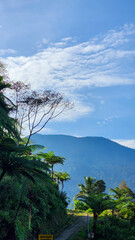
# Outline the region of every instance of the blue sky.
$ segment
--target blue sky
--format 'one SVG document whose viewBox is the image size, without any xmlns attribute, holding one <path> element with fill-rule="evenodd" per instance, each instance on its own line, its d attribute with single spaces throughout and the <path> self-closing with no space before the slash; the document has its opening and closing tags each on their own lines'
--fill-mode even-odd
<svg viewBox="0 0 135 240">
<path fill-rule="evenodd" d="M 0 58 L 7 63 L 9 75 L 11 79 L 24 81 L 32 84 L 33 89 L 51 89 L 59 92 L 74 103 L 74 108 L 70 111 L 66 112 L 57 119 L 49 123 L 43 133 L 56 134 L 66 134 L 78 136 L 101 136 L 116 140 L 128 146 L 135 147 L 135 52 L 135 0 L 118 0 L 47 0 L 0 0 Z"/>
</svg>

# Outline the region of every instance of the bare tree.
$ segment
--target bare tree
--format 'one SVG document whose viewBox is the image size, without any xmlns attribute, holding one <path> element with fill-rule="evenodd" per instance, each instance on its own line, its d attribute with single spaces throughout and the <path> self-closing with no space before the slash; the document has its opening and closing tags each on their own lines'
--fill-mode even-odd
<svg viewBox="0 0 135 240">
<path fill-rule="evenodd" d="M 30 94 L 29 90 L 30 92 L 30 85 L 28 84 L 24 84 L 23 82 L 19 81 L 17 82 L 10 82 L 11 86 L 12 87 L 10 87 L 13 91 L 10 96 L 11 96 L 12 100 L 13 100 L 16 107 L 15 111 L 14 112 L 14 118 L 19 121 L 20 127 L 20 135 L 22 131 L 22 127 L 25 121 L 27 121 L 27 107 L 25 103 L 25 102 L 26 97 Z"/>
<path fill-rule="evenodd" d="M 28 130 L 29 128 L 29 134 L 27 142 L 27 146 L 29 142 L 31 137 L 31 136 L 41 131 L 46 125 L 49 121 L 57 117 L 63 112 L 73 107 L 71 103 L 67 100 L 65 100 L 63 96 L 59 93 L 54 92 L 50 90 L 46 90 L 42 92 L 40 91 L 33 91 L 30 89 L 30 85 L 27 85 L 21 82 L 14 82 L 16 83 L 11 82 L 11 87 L 14 92 L 14 103 L 15 103 L 17 107 L 14 114 L 15 114 L 14 118 L 18 119 L 20 126 L 20 133 L 22 133 L 23 127 L 27 125 Z"/>
</svg>

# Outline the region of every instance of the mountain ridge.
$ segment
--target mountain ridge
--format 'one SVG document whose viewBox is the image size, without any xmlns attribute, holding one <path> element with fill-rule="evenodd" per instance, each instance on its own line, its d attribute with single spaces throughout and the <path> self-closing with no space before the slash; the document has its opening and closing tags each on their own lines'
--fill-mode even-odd
<svg viewBox="0 0 135 240">
<path fill-rule="evenodd" d="M 58 137 L 62 137 L 63 136 L 71 138 L 69 137 L 73 138 L 78 139 L 90 139 L 88 138 L 95 139 L 93 138 L 98 139 L 104 139 L 113 143 L 117 145 L 121 145 L 119 146 L 133 150 L 135 150 L 135 149 L 127 146 L 125 146 L 119 143 L 112 139 L 109 139 L 105 137 L 99 136 L 84 136 L 86 137 L 80 136 L 75 136 L 63 134 L 37 134 L 35 135 L 44 136 L 48 136 L 52 137 L 50 136 L 56 137 L 54 136 Z"/>
<path fill-rule="evenodd" d="M 47 135 L 35 134 L 31 139 L 34 143 L 43 145 L 47 147 L 46 152 L 50 151 L 54 151 L 55 155 L 64 156 L 66 159 L 64 166 L 60 165 L 56 165 L 53 170 L 60 171 L 67 171 L 71 176 L 71 181 L 65 183 L 65 190 L 71 198 L 76 194 L 79 189 L 77 187 L 79 183 L 83 183 L 83 176 L 90 176 L 94 177 L 98 179 L 104 179 L 108 189 L 117 186 L 123 180 L 125 180 L 128 186 L 132 188 L 135 192 L 135 172 L 134 174 L 135 166 L 135 150 L 121 145 L 113 141 L 103 137 L 89 137 L 91 136 L 83 137 L 78 137 L 67 135 L 61 135 L 63 134 L 55 135 Z"/>
</svg>

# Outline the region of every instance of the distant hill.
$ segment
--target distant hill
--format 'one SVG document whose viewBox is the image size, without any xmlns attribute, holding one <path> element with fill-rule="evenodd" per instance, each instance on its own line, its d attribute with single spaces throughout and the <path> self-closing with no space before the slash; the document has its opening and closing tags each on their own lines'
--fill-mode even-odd
<svg viewBox="0 0 135 240">
<path fill-rule="evenodd" d="M 128 186 L 135 192 L 135 150 L 120 145 L 108 139 L 101 137 L 77 137 L 62 135 L 43 135 L 37 134 L 32 137 L 32 141 L 39 144 L 44 145 L 47 149 L 47 151 L 54 151 L 55 155 L 64 156 L 66 159 L 64 166 L 60 165 L 55 166 L 54 170 L 59 171 L 63 170 L 69 173 L 71 177 L 71 181 L 65 183 L 65 190 L 71 198 L 78 192 L 78 184 L 83 182 L 83 176 L 91 176 L 97 179 L 102 179 L 106 182 L 107 189 L 113 187 L 117 186 L 123 180 L 125 180 Z"/>
</svg>

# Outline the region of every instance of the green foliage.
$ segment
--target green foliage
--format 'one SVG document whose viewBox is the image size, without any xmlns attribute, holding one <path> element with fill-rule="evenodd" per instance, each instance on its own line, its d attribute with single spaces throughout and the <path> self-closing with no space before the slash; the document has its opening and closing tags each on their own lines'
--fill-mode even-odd
<svg viewBox="0 0 135 240">
<path fill-rule="evenodd" d="M 11 86 L 8 84 L 4 83 L 3 78 L 3 76 L 0 76 L 0 136 L 3 137 L 9 135 L 13 136 L 11 137 L 15 137 L 19 138 L 19 136 L 16 125 L 17 123 L 13 118 L 9 117 L 9 113 L 15 108 L 14 104 L 11 101 L 11 100 L 4 96 L 3 91 L 3 90 L 8 88 Z"/>
<path fill-rule="evenodd" d="M 107 217 L 100 217 L 97 223 L 97 230 L 96 239 L 101 240 L 135 240 L 135 227 L 132 227 L 129 221 L 120 219 L 118 217 L 114 216 L 109 216 Z M 87 227 L 83 227 L 74 237 L 73 237 L 69 240 L 87 240 Z M 89 225 L 90 231 L 91 233 L 92 231 L 93 223 L 94 222 L 90 221 L 90 227 Z"/>
<path fill-rule="evenodd" d="M 87 208 L 86 203 L 85 205 L 82 201 L 75 199 L 74 200 L 74 209 L 77 210 L 87 210 Z"/>
<path fill-rule="evenodd" d="M 126 185 L 125 181 L 124 181 L 118 186 L 120 187 L 115 187 L 114 189 L 110 189 L 111 192 L 113 193 L 112 198 L 114 199 L 115 203 L 115 207 L 114 211 L 118 214 L 116 215 L 122 218 L 125 218 L 131 221 L 131 222 L 135 221 L 135 195 L 131 189 Z"/>
<path fill-rule="evenodd" d="M 109 209 L 110 205 L 111 207 L 111 202 L 109 197 L 107 194 L 103 193 L 105 190 L 105 184 L 103 180 L 99 180 L 97 181 L 96 179 L 89 176 L 90 177 L 84 177 L 85 183 L 85 185 L 81 184 L 79 184 L 79 186 L 81 189 L 81 190 L 76 196 L 77 199 L 85 205 L 87 209 L 91 208 L 93 212 L 94 215 L 100 215 L 104 210 Z"/>
<path fill-rule="evenodd" d="M 14 228 L 15 233 L 18 240 L 27 239 L 37 239 L 37 234 L 42 233 L 46 234 L 53 233 L 63 224 L 63 222 L 67 220 L 66 208 L 67 204 L 66 195 L 59 193 L 56 187 L 52 184 L 51 180 L 47 182 L 43 182 L 40 178 L 36 185 L 30 181 L 28 183 L 28 180 L 22 183 L 15 182 L 9 178 L 5 178 L 0 185 L 0 190 L 3 194 L 0 197 L 0 209 L 3 209 L 0 212 L 0 226 L 1 230 L 0 239 L 6 236 L 10 230 L 10 227 L 13 222 L 15 223 Z"/>
<path fill-rule="evenodd" d="M 53 169 L 54 165 L 59 164 L 63 164 L 65 160 L 65 158 L 63 157 L 58 156 L 54 155 L 54 153 L 55 152 L 51 151 L 47 153 L 39 152 L 38 154 L 41 158 L 42 156 L 43 161 L 50 165 L 52 169 L 52 173 L 51 174 L 53 179 L 54 170 Z"/>
<path fill-rule="evenodd" d="M 102 193 L 104 192 L 106 188 L 105 183 L 103 180 L 96 180 L 95 178 L 88 176 L 90 177 L 84 177 L 85 184 L 80 184 L 78 185 L 81 190 L 80 191 L 78 194 L 78 195 L 85 194 L 96 193 L 94 194 Z"/>
<path fill-rule="evenodd" d="M 86 204 L 88 210 L 90 207 L 95 215 L 96 214 L 98 217 L 104 210 L 111 209 L 113 206 L 113 202 L 112 202 L 107 194 L 103 194 L 103 193 L 101 194 L 90 194 L 86 196 L 86 195 L 79 196 L 78 199 L 84 203 Z"/>
<path fill-rule="evenodd" d="M 64 182 L 70 180 L 71 179 L 69 174 L 66 172 L 58 172 L 54 171 L 54 178 L 55 182 L 57 179 L 58 185 L 58 187 L 61 181 L 62 185 L 62 192 L 64 187 Z"/>
<path fill-rule="evenodd" d="M 26 206 L 24 209 L 20 208 L 21 211 L 19 211 L 19 220 L 17 215 L 18 213 L 18 209 L 21 202 L 21 206 L 26 203 L 26 199 L 28 202 L 28 199 L 26 197 L 26 190 L 25 183 L 23 184 L 22 185 L 9 178 L 6 178 L 1 182 L 0 187 L 0 192 L 2 192 L 2 194 L 0 196 L 0 209 L 2 209 L 2 211 L 0 213 L 0 230 L 1 228 L 0 240 L 1 238 L 7 236 L 8 232 L 9 232 L 12 225 L 15 222 L 14 228 L 18 229 L 18 224 L 20 221 L 21 218 L 22 220 L 21 222 L 23 226 L 24 224 L 25 232 L 26 232 L 27 225 L 26 224 L 26 217 L 28 216 L 28 212 L 26 208 Z M 17 217 L 17 222 L 16 220 Z M 15 226 L 16 224 L 16 228 Z"/>
<path fill-rule="evenodd" d="M 27 180 L 26 184 L 22 185 L 23 183 L 16 182 L 10 178 L 5 177 L 0 185 L 0 190 L 3 194 L 0 197 L 0 209 L 4 209 L 0 213 L 0 220 L 1 218 L 0 224 L 1 230 L 0 239 L 4 239 L 2 238 L 8 235 L 6 234 L 10 231 L 10 227 L 13 222 L 15 222 L 14 229 L 17 239 L 30 239 L 28 238 L 36 239 L 38 233 L 50 233 L 50 232 L 54 233 L 58 228 L 67 218 L 66 210 L 67 202 L 66 197 L 63 193 L 59 193 L 55 185 L 53 185 L 51 180 L 43 182 L 43 179 L 38 179 L 38 183 L 36 185 L 30 181 Z M 31 214 L 31 220 L 29 219 Z"/>
<path fill-rule="evenodd" d="M 114 208 L 114 203 L 107 194 L 103 193 L 105 190 L 105 184 L 103 180 L 100 180 L 96 181 L 96 179 L 91 177 L 85 177 L 85 185 L 81 184 L 78 186 L 82 189 L 81 190 L 76 196 L 76 198 L 80 200 L 83 204 L 85 204 L 87 210 L 90 209 L 92 210 L 93 216 L 93 230 L 95 237 L 96 235 L 96 228 L 98 216 L 104 211 L 110 209 Z"/>
<path fill-rule="evenodd" d="M 47 164 L 41 162 L 39 156 L 30 154 L 31 150 L 33 147 L 32 146 L 28 146 L 18 145 L 13 139 L 9 138 L 3 138 L 5 139 L 0 139 L 0 171 L 1 169 L 0 182 L 6 173 L 6 175 L 18 178 L 20 182 L 22 177 L 23 176 L 30 179 L 34 182 L 34 177 L 42 177 L 46 178 L 46 174 L 44 171 L 48 169 Z"/>
<path fill-rule="evenodd" d="M 71 240 L 84 240 L 85 239 L 86 240 L 87 239 L 87 235 L 86 228 L 84 228 L 80 230 L 75 236 L 70 239 Z"/>
<path fill-rule="evenodd" d="M 99 180 L 98 184 L 96 180 L 90 177 L 85 180 L 85 185 L 80 185 L 81 190 L 76 197 L 75 204 L 76 209 L 78 209 L 85 205 L 87 209 L 91 209 L 93 213 L 93 223 L 91 222 L 90 230 L 94 232 L 95 239 L 101 240 L 115 240 L 113 239 L 122 240 L 124 239 L 129 240 L 135 239 L 135 230 L 134 226 L 135 218 L 135 195 L 132 190 L 128 187 L 124 181 L 117 187 L 116 187 L 110 191 L 114 194 L 111 196 L 99 191 L 94 187 L 96 182 L 99 190 L 105 188 L 100 188 L 104 184 Z M 84 237 L 79 239 L 85 239 Z M 83 204 L 81 207 L 81 203 Z M 101 217 L 98 216 L 103 216 Z"/>
<path fill-rule="evenodd" d="M 104 210 L 101 214 L 100 216 L 107 217 L 108 216 L 112 216 L 113 215 L 111 210 Z"/>
<path fill-rule="evenodd" d="M 9 114 L 15 106 L 13 105 L 11 101 L 4 96 L 2 90 L 10 86 L 2 82 L 4 78 L 0 77 L 0 210 L 0 240 L 32 240 L 36 240 L 39 233 L 49 234 L 55 232 L 67 219 L 66 208 L 68 204 L 68 199 L 65 192 L 59 192 L 57 186 L 50 177 L 48 173 L 50 167 L 49 164 L 53 167 L 54 164 L 59 163 L 63 164 L 64 158 L 56 156 L 52 153 L 46 154 L 46 161 L 43 161 L 44 155 L 41 151 L 36 152 L 44 146 L 34 145 L 27 145 L 27 139 L 21 139 L 17 131 L 17 122 L 9 116 Z M 52 172 L 52 178 L 53 176 L 53 170 Z"/>
<path fill-rule="evenodd" d="M 119 217 L 113 216 L 109 216 L 106 218 L 102 218 L 98 221 L 97 226 L 97 239 L 100 240 L 115 240 L 113 239 L 121 240 L 125 239 L 127 240 L 131 240 L 135 239 L 135 228 L 131 226 L 130 222 L 123 219 L 124 220 L 117 218 Z"/>
</svg>

